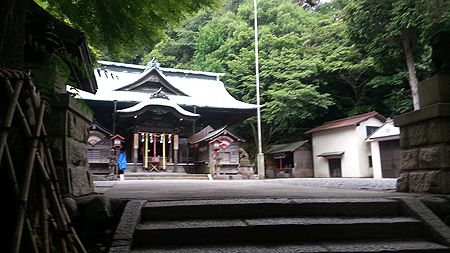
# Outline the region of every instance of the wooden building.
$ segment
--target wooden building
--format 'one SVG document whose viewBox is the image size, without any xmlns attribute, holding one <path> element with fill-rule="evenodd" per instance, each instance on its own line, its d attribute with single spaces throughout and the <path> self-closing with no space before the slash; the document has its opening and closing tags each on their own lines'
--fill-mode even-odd
<svg viewBox="0 0 450 253">
<path fill-rule="evenodd" d="M 207 126 L 206 128 L 189 138 L 189 143 L 193 146 L 194 154 L 194 158 L 197 164 L 196 169 L 196 173 L 207 173 L 218 176 L 221 174 L 239 174 L 239 143 L 246 141 L 235 135 L 225 128 L 226 126 L 219 129 L 215 130 L 210 126 Z"/>
<path fill-rule="evenodd" d="M 266 172 L 266 177 L 271 178 L 298 177 L 296 178 L 310 177 L 314 176 L 313 164 L 312 159 L 312 151 L 311 147 L 308 143 L 308 141 L 297 141 L 297 142 L 278 144 L 273 146 L 264 153 L 268 156 L 268 168 Z"/>
<path fill-rule="evenodd" d="M 225 125 L 230 126 L 240 122 L 256 114 L 257 106 L 239 101 L 232 97 L 226 90 L 224 84 L 218 79 L 225 74 L 167 68 L 163 68 L 155 61 L 150 62 L 147 66 L 100 61 L 101 66 L 95 71 L 98 85 L 98 89 L 96 94 L 81 92 L 79 95 L 94 112 L 95 121 L 113 133 L 125 137 L 123 148 L 129 161 L 128 171 L 135 171 L 146 170 L 182 172 L 186 171 L 196 172 L 200 163 L 196 163 L 195 150 L 193 146 L 188 144 L 188 138 L 208 126 L 214 129 L 220 129 Z"/>
<path fill-rule="evenodd" d="M 113 145 L 111 138 L 114 134 L 107 129 L 96 122 L 92 122 L 89 126 L 89 133 L 87 143 L 86 143 L 88 159 L 89 160 L 90 170 L 94 175 L 99 174 L 104 174 L 109 173 L 108 168 L 114 154 L 112 151 Z"/>
</svg>

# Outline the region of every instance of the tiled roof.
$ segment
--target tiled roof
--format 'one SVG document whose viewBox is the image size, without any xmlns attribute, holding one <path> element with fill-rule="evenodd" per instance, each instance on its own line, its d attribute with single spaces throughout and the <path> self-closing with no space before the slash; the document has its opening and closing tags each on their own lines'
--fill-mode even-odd
<svg viewBox="0 0 450 253">
<path fill-rule="evenodd" d="M 151 69 L 145 70 L 146 66 L 109 62 L 101 61 L 102 66 L 95 73 L 98 85 L 98 89 L 96 95 L 81 91 L 79 93 L 79 97 L 88 100 L 110 101 L 115 100 L 122 102 L 132 102 L 137 103 L 148 100 L 152 92 L 164 86 L 164 90 L 171 101 L 182 107 L 213 108 L 233 109 L 242 110 L 257 110 L 257 105 L 247 103 L 237 100 L 229 94 L 224 85 L 218 78 L 224 74 L 220 73 L 205 72 L 167 68 Z M 153 91 L 137 90 L 132 91 L 128 90 L 137 85 L 141 84 L 140 81 L 144 81 L 148 73 L 158 73 L 164 84 L 155 86 Z"/>
<path fill-rule="evenodd" d="M 209 133 L 204 137 L 199 140 L 197 140 L 191 144 L 193 144 L 198 143 L 204 141 L 211 140 L 216 137 L 223 134 L 227 134 L 238 140 L 238 141 L 245 142 L 245 140 L 227 130 L 227 126 L 225 126 L 219 129 L 215 130 L 214 130 Z"/>
<path fill-rule="evenodd" d="M 359 115 L 347 118 L 335 120 L 334 121 L 326 122 L 322 125 L 306 132 L 306 134 L 308 134 L 321 131 L 328 130 L 345 127 L 349 126 L 353 126 L 357 125 L 362 122 L 371 118 L 374 117 L 382 121 L 385 121 L 386 119 L 384 116 L 374 111 L 369 113 Z"/>
<path fill-rule="evenodd" d="M 295 150 L 304 144 L 308 142 L 307 140 L 305 141 L 300 141 L 289 143 L 280 144 L 274 145 L 264 153 L 268 154 L 281 153 L 287 152 L 291 152 Z"/>
</svg>

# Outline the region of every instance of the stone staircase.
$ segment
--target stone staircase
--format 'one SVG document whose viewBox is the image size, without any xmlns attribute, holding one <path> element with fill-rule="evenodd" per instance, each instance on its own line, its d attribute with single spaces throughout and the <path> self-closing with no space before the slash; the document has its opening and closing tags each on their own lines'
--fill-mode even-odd
<svg viewBox="0 0 450 253">
<path fill-rule="evenodd" d="M 208 180 L 208 178 L 206 174 L 193 174 L 181 173 L 161 172 L 139 172 L 135 173 L 125 173 L 124 175 L 124 179 L 127 180 L 178 180 L 185 179 L 204 180 Z"/>
<path fill-rule="evenodd" d="M 422 204 L 413 199 L 240 199 L 222 200 L 172 201 L 160 202 L 131 201 L 125 211 L 129 217 L 119 224 L 110 252 L 281 252 L 450 252 L 450 230 Z"/>
</svg>

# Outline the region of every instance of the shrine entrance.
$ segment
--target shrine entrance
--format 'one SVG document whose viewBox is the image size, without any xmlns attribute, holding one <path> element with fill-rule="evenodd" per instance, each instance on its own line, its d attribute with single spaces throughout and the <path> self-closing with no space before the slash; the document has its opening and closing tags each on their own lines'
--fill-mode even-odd
<svg viewBox="0 0 450 253">
<path fill-rule="evenodd" d="M 154 171 L 166 171 L 168 163 L 172 165 L 178 162 L 177 155 L 178 157 L 178 135 L 172 134 L 161 133 L 139 132 L 135 132 L 133 140 L 133 157 L 132 162 L 136 164 L 137 163 L 142 163 L 143 170 Z"/>
</svg>

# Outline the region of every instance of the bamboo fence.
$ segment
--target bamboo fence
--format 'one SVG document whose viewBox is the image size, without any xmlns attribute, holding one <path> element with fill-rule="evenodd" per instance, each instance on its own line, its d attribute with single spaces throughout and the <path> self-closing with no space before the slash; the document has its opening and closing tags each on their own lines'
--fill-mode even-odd
<svg viewBox="0 0 450 253">
<path fill-rule="evenodd" d="M 34 252 L 50 253 L 55 246 L 61 252 L 87 252 L 73 227 L 67 211 L 63 203 L 56 171 L 48 142 L 48 138 L 43 121 L 46 105 L 45 101 L 41 100 L 38 92 L 29 75 L 23 72 L 5 69 L 0 69 L 0 92 L 6 94 L 8 98 L 5 116 L 0 119 L 1 128 L 0 137 L 0 164 L 4 164 L 18 204 L 17 218 L 11 248 L 12 253 L 24 252 L 24 241 L 22 236 L 27 236 L 32 243 L 25 248 Z M 8 145 L 8 137 L 12 124 L 15 120 L 20 127 L 20 133 L 28 139 L 28 150 L 22 150 L 27 159 L 22 182 L 17 182 L 17 175 Z M 38 206 L 38 232 L 32 227 L 27 215 L 30 191 L 36 191 L 39 197 Z M 33 176 L 39 178 L 37 189 L 31 189 Z M 32 108 L 26 116 L 24 112 L 27 105 Z M 29 99 L 28 104 L 22 101 L 25 97 Z"/>
</svg>

